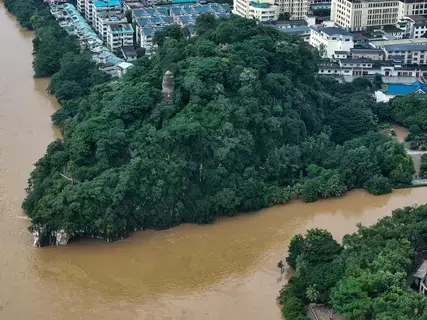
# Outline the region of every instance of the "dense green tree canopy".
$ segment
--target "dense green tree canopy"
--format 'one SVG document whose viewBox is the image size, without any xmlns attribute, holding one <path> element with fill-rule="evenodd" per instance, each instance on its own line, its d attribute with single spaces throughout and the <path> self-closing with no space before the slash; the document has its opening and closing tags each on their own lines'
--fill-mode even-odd
<svg viewBox="0 0 427 320">
<path fill-rule="evenodd" d="M 427 319 L 427 298 L 415 292 L 409 287 L 408 276 L 415 266 L 414 260 L 416 247 L 416 243 L 408 241 L 412 238 L 425 242 L 427 238 L 427 205 L 417 207 L 408 207 L 394 211 L 392 216 L 381 219 L 378 223 L 371 227 L 359 226 L 358 232 L 344 237 L 342 247 L 334 242 L 331 235 L 323 230 L 309 230 L 306 236 L 297 235 L 290 241 L 288 262 L 292 268 L 296 268 L 296 273 L 280 293 L 279 300 L 282 304 L 282 311 L 287 320 L 304 319 L 306 311 L 303 307 L 305 303 L 312 302 L 329 303 L 334 311 L 348 319 L 384 320 L 399 319 L 406 320 Z M 309 240 L 314 234 L 319 245 L 309 245 Z M 315 250 L 306 250 L 315 247 L 321 248 L 320 254 Z"/>
<path fill-rule="evenodd" d="M 188 38 L 178 26 L 167 27 L 158 38 L 159 49 L 155 57 L 139 59 L 132 70 L 121 80 L 107 83 L 84 55 L 66 54 L 60 61 L 60 71 L 53 76 L 50 88 L 64 105 L 52 118 L 64 131 L 64 140 L 53 143 L 32 174 L 24 207 L 36 224 L 46 224 L 51 228 L 64 228 L 72 233 L 97 235 L 111 239 L 116 239 L 137 228 L 165 228 L 184 222 L 209 223 L 219 215 L 232 215 L 239 211 L 255 210 L 288 200 L 292 194 L 300 191 L 305 201 L 313 201 L 320 197 L 337 196 L 352 188 L 361 187 L 375 174 L 390 178 L 392 182 L 405 183 L 405 174 L 412 174 L 412 164 L 402 148 L 390 138 L 374 133 L 376 120 L 369 108 L 373 100 L 365 95 L 371 84 L 361 80 L 347 86 L 347 97 L 328 93 L 326 80 L 316 81 L 317 54 L 299 39 L 249 20 L 233 17 L 229 20 L 217 20 L 210 16 L 202 16 L 196 26 L 198 37 Z M 162 76 L 167 69 L 173 72 L 175 80 L 174 104 L 166 105 L 161 99 Z M 339 122 L 352 117 L 354 121 L 343 127 Z M 309 165 L 318 167 L 317 173 L 309 174 Z M 352 94 L 359 97 L 357 103 L 351 101 Z"/>
<path fill-rule="evenodd" d="M 416 132 L 412 133 L 417 134 L 420 130 L 425 131 L 427 130 L 427 100 L 421 97 L 421 98 L 414 94 L 393 98 L 389 103 L 378 107 L 382 108 L 378 111 L 383 111 L 378 115 L 386 119 L 392 120 L 403 125 L 408 128 L 412 127 Z M 418 128 L 414 127 L 417 126 Z"/>
</svg>

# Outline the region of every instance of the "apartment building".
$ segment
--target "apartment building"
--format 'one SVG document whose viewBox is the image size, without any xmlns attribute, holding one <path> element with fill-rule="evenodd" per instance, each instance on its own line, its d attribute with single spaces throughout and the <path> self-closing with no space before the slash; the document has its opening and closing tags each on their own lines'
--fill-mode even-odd
<svg viewBox="0 0 427 320">
<path fill-rule="evenodd" d="M 339 26 L 345 29 L 355 31 L 361 30 L 373 26 L 391 25 L 396 23 L 398 19 L 399 7 L 399 1 L 393 0 L 386 0 L 378 1 L 370 0 L 366 1 L 354 0 L 332 0 L 331 7 L 331 19 Z"/>
<path fill-rule="evenodd" d="M 92 7 L 92 11 L 91 15 L 92 17 L 92 23 L 94 26 L 97 25 L 102 24 L 102 23 L 103 18 L 105 22 L 105 17 L 111 16 L 112 17 L 117 15 L 121 15 L 122 11 L 121 1 L 117 0 L 97 0 L 93 2 Z"/>
<path fill-rule="evenodd" d="M 423 37 L 427 32 L 427 20 L 425 17 L 421 16 L 406 16 L 401 19 L 400 19 L 396 25 L 399 28 L 404 31 L 405 35 L 406 38 L 413 39 L 417 39 Z"/>
<path fill-rule="evenodd" d="M 76 7 L 79 12 L 84 16 L 85 8 L 85 0 L 77 0 L 76 3 Z"/>
<path fill-rule="evenodd" d="M 311 31 L 309 43 L 311 46 L 318 48 L 323 57 L 333 58 L 335 51 L 344 51 L 349 52 L 354 46 L 353 36 L 348 32 L 340 28 L 336 27 L 332 27 L 318 28 L 311 26 Z"/>
<path fill-rule="evenodd" d="M 94 0 L 84 0 L 84 10 L 83 9 L 85 20 L 88 21 L 90 24 L 92 21 L 92 7 Z"/>
<path fill-rule="evenodd" d="M 330 9 L 331 7 L 331 0 L 309 0 L 309 5 L 312 10 L 325 9 Z"/>
<path fill-rule="evenodd" d="M 124 14 L 113 12 L 106 11 L 102 11 L 93 16 L 95 17 L 94 18 L 92 23 L 94 30 L 98 33 L 101 39 L 105 42 L 107 39 L 107 31 L 108 25 L 115 24 L 120 24 L 127 23 L 127 19 L 124 15 Z"/>
<path fill-rule="evenodd" d="M 273 21 L 278 19 L 279 15 L 279 6 L 275 5 L 273 0 L 267 0 L 262 2 L 258 1 L 240 0 L 234 0 L 233 3 L 234 8 L 233 9 L 233 13 L 240 16 L 252 19 L 255 19 L 263 22 L 268 21 Z"/>
<path fill-rule="evenodd" d="M 419 38 L 417 39 L 404 39 L 398 40 L 376 41 L 370 43 L 378 49 L 383 50 L 385 55 L 384 58 L 387 60 L 392 59 L 396 61 L 399 60 L 403 64 L 417 64 L 422 65 L 427 64 L 427 39 L 423 38 Z"/>
<path fill-rule="evenodd" d="M 425 44 L 407 44 L 387 45 L 383 45 L 383 49 L 386 55 L 386 59 L 396 56 L 398 56 L 402 58 L 404 64 L 427 64 L 427 40 Z"/>
<path fill-rule="evenodd" d="M 133 46 L 133 38 L 134 30 L 131 24 L 127 23 L 123 23 L 121 24 L 109 24 L 107 28 L 107 47 L 112 51 L 120 50 L 119 49 L 124 46 Z"/>
<path fill-rule="evenodd" d="M 427 15 L 427 0 L 400 0 L 399 3 L 399 16 L 400 18 L 405 16 L 414 15 Z"/>
<path fill-rule="evenodd" d="M 331 5 L 331 19 L 338 25 L 346 29 L 355 31 L 364 29 L 368 27 L 374 26 L 395 25 L 401 18 L 408 16 L 418 16 L 427 15 L 427 0 L 341 0 L 332 0 Z"/>
<path fill-rule="evenodd" d="M 289 13 L 291 19 L 304 19 L 307 17 L 309 8 L 309 0 L 259 0 L 255 1 L 251 0 L 233 0 L 233 13 L 243 17 L 256 19 L 263 22 L 277 20 L 280 13 Z"/>
</svg>

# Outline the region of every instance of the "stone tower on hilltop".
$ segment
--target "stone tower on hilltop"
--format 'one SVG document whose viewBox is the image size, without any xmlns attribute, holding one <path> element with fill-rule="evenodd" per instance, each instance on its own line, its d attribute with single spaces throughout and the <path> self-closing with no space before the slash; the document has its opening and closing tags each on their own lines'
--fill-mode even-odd
<svg viewBox="0 0 427 320">
<path fill-rule="evenodd" d="M 174 82 L 174 78 L 172 72 L 168 71 L 166 71 L 162 82 L 162 90 L 163 102 L 167 104 L 168 105 L 172 105 L 173 103 L 173 97 L 175 84 Z"/>
</svg>

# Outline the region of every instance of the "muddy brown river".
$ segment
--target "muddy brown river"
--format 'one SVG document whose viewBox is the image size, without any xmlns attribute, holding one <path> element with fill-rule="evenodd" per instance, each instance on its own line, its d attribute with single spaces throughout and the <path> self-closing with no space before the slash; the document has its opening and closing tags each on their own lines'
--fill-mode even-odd
<svg viewBox="0 0 427 320">
<path fill-rule="evenodd" d="M 357 222 L 370 224 L 401 206 L 427 202 L 427 188 L 399 190 L 390 195 L 375 197 L 361 191 L 354 191 L 341 198 L 305 204 L 296 201 L 289 204 L 231 218 L 222 218 L 215 224 L 203 226 L 186 225 L 160 232 L 151 231 L 135 233 L 131 238 L 110 244 L 86 240 L 75 241 L 64 247 L 32 248 L 32 239 L 26 228 L 29 224 L 20 208 L 27 179 L 34 163 L 45 151 L 47 144 L 60 134 L 51 125 L 50 116 L 59 105 L 44 92 L 49 80 L 33 80 L 31 63 L 32 33 L 21 30 L 13 18 L 0 6 L 0 43 L 6 44 L 0 52 L 0 311 L 0 319 L 10 320 L 133 319 L 280 319 L 280 312 L 275 302 L 278 291 L 287 279 L 281 276 L 276 263 L 283 258 L 288 241 L 294 234 L 313 227 L 326 228 L 339 240 L 345 233 L 355 231 Z"/>
</svg>

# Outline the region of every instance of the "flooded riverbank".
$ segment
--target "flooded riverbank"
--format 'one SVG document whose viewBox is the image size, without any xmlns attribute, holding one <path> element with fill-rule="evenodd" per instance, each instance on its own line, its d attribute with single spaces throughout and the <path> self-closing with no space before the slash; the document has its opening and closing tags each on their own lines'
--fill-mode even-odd
<svg viewBox="0 0 427 320">
<path fill-rule="evenodd" d="M 20 207 L 25 193 L 24 189 L 33 164 L 44 154 L 47 144 L 60 135 L 52 126 L 50 116 L 58 106 L 53 98 L 46 95 L 47 79 L 34 80 L 31 66 L 32 34 L 21 30 L 13 18 L 6 13 L 0 4 L 0 40 L 11 45 L 1 52 L 0 67 L 0 283 L 0 319 L 29 319 L 34 320 L 57 319 L 104 319 L 279 319 L 280 311 L 274 302 L 279 290 L 286 280 L 281 275 L 276 263 L 284 257 L 284 251 L 292 235 L 313 227 L 326 228 L 339 240 L 345 233 L 356 231 L 356 222 L 371 224 L 400 206 L 427 203 L 427 188 L 398 190 L 388 195 L 375 197 L 363 191 L 353 191 L 341 198 L 325 200 L 310 204 L 304 204 L 298 201 L 249 214 L 244 214 L 231 218 L 222 218 L 213 225 L 184 225 L 165 231 L 137 232 L 127 239 L 113 243 L 87 240 L 75 241 L 64 247 L 33 248 L 31 236 L 26 229 L 29 223 Z"/>
</svg>

